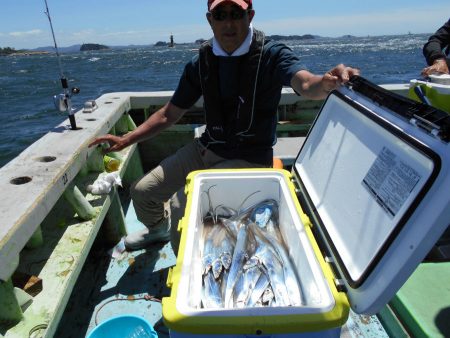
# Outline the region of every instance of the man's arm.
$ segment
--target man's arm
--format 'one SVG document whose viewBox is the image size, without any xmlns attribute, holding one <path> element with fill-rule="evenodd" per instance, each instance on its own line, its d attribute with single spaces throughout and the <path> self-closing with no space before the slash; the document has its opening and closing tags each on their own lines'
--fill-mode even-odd
<svg viewBox="0 0 450 338">
<path fill-rule="evenodd" d="M 324 99 L 330 91 L 337 88 L 342 84 L 346 82 L 354 75 L 359 75 L 359 70 L 354 68 L 344 66 L 342 63 L 321 76 L 313 74 L 305 70 L 301 70 L 296 73 L 291 80 L 291 85 L 294 90 L 301 95 L 311 99 Z"/>
<path fill-rule="evenodd" d="M 432 65 L 436 59 L 445 59 L 445 55 L 442 51 L 445 47 L 450 45 L 450 20 L 440 28 L 432 35 L 430 36 L 428 40 L 425 44 L 423 48 L 423 53 L 426 59 L 428 65 Z"/>
<path fill-rule="evenodd" d="M 135 143 L 137 143 L 155 136 L 175 123 L 181 118 L 188 109 L 183 109 L 178 107 L 170 102 L 169 102 L 153 114 L 143 123 L 133 131 L 122 136 L 117 136 L 108 134 L 94 139 L 89 145 L 89 147 L 98 144 L 108 142 L 111 146 L 107 149 L 105 149 L 106 152 L 115 151 L 119 151 Z"/>
<path fill-rule="evenodd" d="M 443 51 L 444 48 L 450 46 L 450 20 L 429 37 L 427 42 L 423 48 L 423 53 L 429 66 L 422 70 L 422 75 L 427 76 L 436 73 L 441 73 L 448 74 L 449 72 L 448 66 L 446 61 L 446 57 Z"/>
</svg>

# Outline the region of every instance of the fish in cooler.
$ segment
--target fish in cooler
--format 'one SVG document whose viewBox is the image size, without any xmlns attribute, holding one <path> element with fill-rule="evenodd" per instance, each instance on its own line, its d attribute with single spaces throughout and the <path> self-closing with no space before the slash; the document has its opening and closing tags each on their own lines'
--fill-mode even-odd
<svg viewBox="0 0 450 338">
<path fill-rule="evenodd" d="M 204 219 L 204 245 L 202 253 L 203 270 L 203 296 L 202 307 L 207 308 L 215 307 L 234 308 L 261 306 L 298 306 L 303 304 L 299 282 L 285 247 L 278 225 L 278 203 L 274 200 L 265 200 L 244 210 L 234 210 L 225 206 L 220 206 L 213 209 L 210 203 L 210 211 Z M 226 212 L 226 216 L 214 214 L 219 210 Z M 221 301 L 217 300 L 220 294 Z"/>
</svg>

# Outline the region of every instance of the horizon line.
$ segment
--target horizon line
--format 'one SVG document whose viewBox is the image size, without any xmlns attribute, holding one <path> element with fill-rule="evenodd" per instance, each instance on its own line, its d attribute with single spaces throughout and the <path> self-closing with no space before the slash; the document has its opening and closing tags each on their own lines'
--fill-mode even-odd
<svg viewBox="0 0 450 338">
<path fill-rule="evenodd" d="M 365 35 L 361 35 L 345 34 L 338 36 L 327 36 L 317 35 L 309 33 L 298 35 L 300 34 L 292 34 L 288 35 L 280 34 L 274 34 L 266 35 L 269 37 L 273 36 L 290 37 L 300 37 L 309 35 L 314 37 L 311 40 L 315 38 L 322 38 L 337 39 L 345 37 L 363 38 L 368 37 L 398 36 L 413 35 L 426 35 L 433 34 L 429 32 L 417 33 L 413 33 L 410 32 L 406 33 L 389 34 L 371 35 L 369 34 Z M 72 44 L 73 45 L 58 46 L 58 49 L 65 48 L 69 48 L 86 44 L 91 44 L 104 45 L 110 48 L 117 47 L 142 46 L 153 46 L 158 43 L 167 41 L 160 40 L 155 42 L 146 44 L 139 44 L 135 43 L 126 45 L 127 44 L 120 44 L 110 45 L 106 43 L 92 42 L 87 42 Z M 30 48 L 28 47 L 17 49 L 14 47 L 8 46 L 0 47 L 1 48 L 11 48 L 18 51 L 29 50 L 31 51 L 42 48 L 50 48 L 55 49 L 55 47 L 51 45 L 46 46 L 32 47 Z M 195 41 L 183 42 L 175 42 L 175 44 L 195 44 L 197 40 L 202 40 L 206 41 L 209 39 L 199 38 Z M 301 41 L 307 40 L 310 40 L 310 39 L 305 39 Z"/>
</svg>

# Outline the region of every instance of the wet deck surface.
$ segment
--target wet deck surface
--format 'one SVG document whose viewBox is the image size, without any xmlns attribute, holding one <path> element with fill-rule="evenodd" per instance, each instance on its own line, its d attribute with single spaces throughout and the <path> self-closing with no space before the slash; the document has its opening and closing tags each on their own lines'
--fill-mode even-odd
<svg viewBox="0 0 450 338">
<path fill-rule="evenodd" d="M 149 249 L 132 252 L 125 252 L 117 259 L 111 258 L 111 251 L 105 248 L 100 232 L 99 237 L 94 245 L 72 295 L 55 336 L 63 338 L 74 338 L 85 337 L 98 324 L 112 317 L 124 314 L 134 314 L 143 317 L 153 325 L 161 338 L 169 337 L 167 329 L 162 322 L 161 305 L 158 301 L 147 300 L 143 298 L 150 295 L 158 299 L 169 295 L 170 291 L 166 286 L 168 269 L 175 264 L 176 258 L 169 243 L 156 244 Z M 126 215 L 127 229 L 130 233 L 142 226 L 137 220 L 132 205 Z"/>
<path fill-rule="evenodd" d="M 100 233 L 92 249 L 70 299 L 55 336 L 61 338 L 78 338 L 87 336 L 98 324 L 110 318 L 124 314 L 134 314 L 144 318 L 153 325 L 159 337 L 164 338 L 169 337 L 169 333 L 162 320 L 161 305 L 158 301 L 146 300 L 146 296 L 151 295 L 158 299 L 169 295 L 170 291 L 166 286 L 168 269 L 175 264 L 176 258 L 169 243 L 154 245 L 149 249 L 130 253 L 126 252 L 116 259 L 111 258 L 111 251 L 106 249 Z M 376 316 L 358 316 L 351 312 L 348 322 L 342 329 L 341 336 L 346 338 L 369 337 L 388 337 Z M 127 231 L 134 231 L 143 225 L 137 221 L 132 204 L 126 212 Z"/>
</svg>

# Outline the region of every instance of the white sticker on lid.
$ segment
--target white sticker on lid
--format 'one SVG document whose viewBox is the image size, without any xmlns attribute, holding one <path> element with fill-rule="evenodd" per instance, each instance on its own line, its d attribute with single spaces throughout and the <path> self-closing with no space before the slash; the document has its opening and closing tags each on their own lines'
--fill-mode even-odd
<svg viewBox="0 0 450 338">
<path fill-rule="evenodd" d="M 384 146 L 380 153 L 372 165 L 362 182 L 363 184 L 387 213 L 393 218 L 410 195 L 412 191 L 421 178 L 418 172 L 405 162 L 399 159 L 395 153 L 385 147 Z"/>
</svg>

